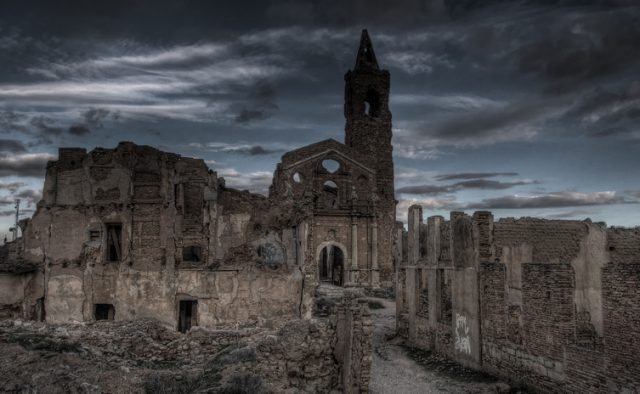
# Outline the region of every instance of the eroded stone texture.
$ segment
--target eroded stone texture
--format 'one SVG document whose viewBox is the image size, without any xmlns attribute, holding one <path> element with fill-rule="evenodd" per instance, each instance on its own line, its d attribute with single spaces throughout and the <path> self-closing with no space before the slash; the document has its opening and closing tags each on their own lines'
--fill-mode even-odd
<svg viewBox="0 0 640 394">
<path fill-rule="evenodd" d="M 640 361 L 638 354 L 638 283 L 640 268 L 640 231 L 636 228 L 606 228 L 605 224 L 588 221 L 565 221 L 530 218 L 494 220 L 490 212 L 477 212 L 472 216 L 452 211 L 449 222 L 440 217 L 428 218 L 426 227 L 422 224 L 421 207 L 414 206 L 409 209 L 408 256 L 399 266 L 397 292 L 397 330 L 415 346 L 438 351 L 462 364 L 527 384 L 545 392 L 634 392 L 640 385 L 638 368 Z M 445 314 L 451 302 L 451 315 Z"/>
</svg>

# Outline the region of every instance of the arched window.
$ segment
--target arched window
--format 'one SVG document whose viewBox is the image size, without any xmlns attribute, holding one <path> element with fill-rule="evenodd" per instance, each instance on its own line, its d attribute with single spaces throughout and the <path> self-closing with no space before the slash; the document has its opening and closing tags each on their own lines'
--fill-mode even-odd
<svg viewBox="0 0 640 394">
<path fill-rule="evenodd" d="M 378 117 L 380 109 L 380 96 L 374 89 L 369 89 L 365 97 L 364 104 L 365 114 L 372 117 Z"/>
<path fill-rule="evenodd" d="M 336 183 L 329 180 L 324 182 L 323 187 L 323 197 L 324 203 L 326 208 L 334 209 L 338 207 L 338 187 Z"/>
</svg>

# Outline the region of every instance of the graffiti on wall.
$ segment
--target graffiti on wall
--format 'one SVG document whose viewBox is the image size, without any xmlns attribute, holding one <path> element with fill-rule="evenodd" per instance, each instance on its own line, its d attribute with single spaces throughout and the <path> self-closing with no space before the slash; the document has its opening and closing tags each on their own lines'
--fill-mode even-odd
<svg viewBox="0 0 640 394">
<path fill-rule="evenodd" d="M 469 328 L 466 316 L 456 313 L 456 317 L 455 322 L 456 322 L 455 333 L 455 349 L 456 351 L 470 355 L 471 353 L 470 341 Z"/>
</svg>

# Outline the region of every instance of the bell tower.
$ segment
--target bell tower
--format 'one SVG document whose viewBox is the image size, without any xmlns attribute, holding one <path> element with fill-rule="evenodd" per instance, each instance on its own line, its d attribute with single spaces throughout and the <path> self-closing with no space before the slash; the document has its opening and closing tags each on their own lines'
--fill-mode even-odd
<svg viewBox="0 0 640 394">
<path fill-rule="evenodd" d="M 365 156 L 376 171 L 378 191 L 381 198 L 394 200 L 393 167 L 391 138 L 392 134 L 391 112 L 389 110 L 390 75 L 388 71 L 380 69 L 366 28 L 362 32 L 354 70 L 348 71 L 345 75 L 345 102 L 344 109 L 346 120 L 345 132 L 346 136 L 345 144 L 356 150 Z"/>
</svg>

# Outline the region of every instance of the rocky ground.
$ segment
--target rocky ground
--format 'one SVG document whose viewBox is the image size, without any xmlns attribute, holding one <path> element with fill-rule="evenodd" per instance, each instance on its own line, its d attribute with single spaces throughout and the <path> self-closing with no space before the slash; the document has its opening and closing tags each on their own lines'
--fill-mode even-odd
<svg viewBox="0 0 640 394">
<path fill-rule="evenodd" d="M 406 394 L 473 393 L 478 394 L 501 393 L 515 394 L 524 392 L 492 376 L 467 369 L 449 361 L 444 358 L 432 353 L 406 347 L 403 340 L 395 335 L 395 301 L 371 298 L 370 305 L 375 324 L 373 344 L 374 351 L 371 375 L 370 390 L 372 394 Z"/>
<path fill-rule="evenodd" d="M 165 328 L 151 320 L 140 320 L 133 322 L 101 322 L 83 325 L 48 326 L 41 323 L 14 321 L 0 321 L 0 392 L 5 393 L 257 393 L 286 392 L 293 393 L 326 391 L 321 388 L 335 386 L 337 375 L 330 350 L 324 345 L 333 331 L 326 330 L 322 323 L 298 320 L 292 321 L 279 330 L 271 331 L 252 328 L 224 331 L 211 331 L 195 328 L 185 335 Z"/>
</svg>

